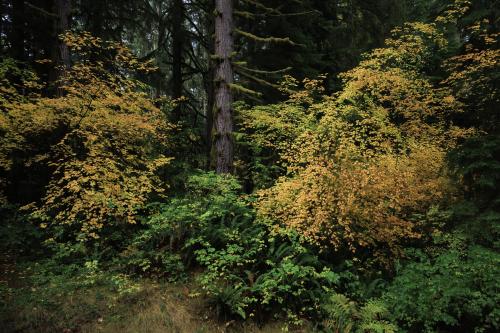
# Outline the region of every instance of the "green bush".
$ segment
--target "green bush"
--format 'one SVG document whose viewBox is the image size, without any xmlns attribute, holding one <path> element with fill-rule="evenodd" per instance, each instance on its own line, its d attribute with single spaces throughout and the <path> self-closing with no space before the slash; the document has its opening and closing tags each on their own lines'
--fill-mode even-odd
<svg viewBox="0 0 500 333">
<path fill-rule="evenodd" d="M 30 222 L 27 214 L 20 211 L 16 205 L 10 204 L 0 204 L 0 238 L 3 240 L 0 243 L 0 250 L 4 253 L 14 253 L 18 256 L 31 256 L 37 254 L 41 249 L 42 234 L 39 229 Z"/>
<path fill-rule="evenodd" d="M 460 226 L 473 239 L 480 244 L 500 248 L 499 240 L 500 228 L 500 177 L 500 135 L 491 134 L 479 137 L 470 138 L 450 153 L 450 160 L 456 174 L 463 184 L 465 200 L 454 206 L 455 219 L 461 222 Z"/>
<path fill-rule="evenodd" d="M 498 280 L 500 273 L 500 257 L 498 253 L 479 246 L 474 246 L 468 249 L 452 249 L 438 255 L 432 259 L 422 254 L 420 261 L 410 263 L 403 268 L 389 287 L 383 298 L 391 312 L 393 318 L 399 322 L 401 328 L 409 332 L 496 332 L 500 327 L 500 295 Z"/>
<path fill-rule="evenodd" d="M 190 175 L 185 183 L 184 193 L 164 203 L 155 203 L 150 205 L 150 215 L 142 222 L 141 229 L 122 252 L 118 261 L 127 271 L 149 275 L 163 276 L 171 280 L 177 280 L 185 277 L 185 266 L 191 266 L 194 259 L 194 251 L 205 245 L 206 239 L 216 242 L 223 242 L 219 233 L 224 231 L 211 226 L 222 224 L 237 215 L 251 216 L 251 211 L 239 196 L 240 186 L 234 178 L 218 176 L 214 173 L 206 173 L 200 172 Z"/>
<path fill-rule="evenodd" d="M 207 268 L 200 280 L 204 293 L 212 299 L 218 313 L 227 316 L 235 314 L 243 318 L 255 317 L 259 320 L 267 319 L 265 316 L 283 317 L 295 324 L 301 323 L 300 318 L 316 316 L 325 295 L 329 293 L 338 281 L 338 275 L 323 265 L 315 254 L 301 244 L 297 235 L 273 237 L 264 226 L 257 223 L 242 229 L 234 229 L 225 246 L 221 248 L 211 246 L 197 251 L 197 260 Z"/>
<path fill-rule="evenodd" d="M 255 219 L 254 212 L 249 203 L 237 194 L 240 189 L 235 180 L 227 179 L 213 183 L 219 176 L 210 179 L 196 178 L 198 191 L 205 193 L 205 197 L 210 203 L 202 214 L 186 243 L 186 247 L 193 250 L 197 262 L 206 269 L 199 278 L 203 293 L 211 300 L 220 315 L 228 317 L 235 315 L 245 318 L 252 317 L 263 319 L 264 314 L 285 315 L 292 321 L 297 321 L 299 316 L 304 316 L 316 313 L 324 293 L 337 282 L 338 277 L 321 263 L 313 252 L 303 246 L 297 234 L 275 235 L 270 231 L 271 227 Z"/>
<path fill-rule="evenodd" d="M 206 297 L 220 317 L 233 317 L 265 319 L 264 315 L 285 316 L 296 323 L 302 317 L 316 314 L 325 295 L 338 280 L 338 276 L 324 266 L 315 253 L 304 246 L 296 233 L 273 235 L 270 226 L 256 220 L 250 198 L 241 195 L 241 187 L 234 177 L 199 172 L 190 176 L 185 183 L 185 193 L 164 203 L 151 205 L 152 214 L 143 224 L 143 228 L 122 253 L 119 262 L 128 272 L 162 276 L 174 281 L 183 278 L 188 268 L 198 265 L 204 268 L 198 279 L 201 288 L 200 293 Z"/>
</svg>

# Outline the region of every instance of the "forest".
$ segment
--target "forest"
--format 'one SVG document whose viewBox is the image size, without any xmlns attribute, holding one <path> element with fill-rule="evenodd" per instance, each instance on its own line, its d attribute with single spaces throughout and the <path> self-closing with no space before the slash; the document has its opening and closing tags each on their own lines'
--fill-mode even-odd
<svg viewBox="0 0 500 333">
<path fill-rule="evenodd" d="M 500 0 L 0 0 L 0 333 L 204 333 L 219 332 L 236 333 L 309 332 L 328 333 L 499 333 L 500 327 Z"/>
</svg>

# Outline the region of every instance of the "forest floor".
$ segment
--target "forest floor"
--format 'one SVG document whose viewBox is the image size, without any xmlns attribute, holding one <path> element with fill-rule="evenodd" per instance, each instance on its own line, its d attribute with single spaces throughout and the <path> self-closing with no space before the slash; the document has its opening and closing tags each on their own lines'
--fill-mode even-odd
<svg viewBox="0 0 500 333">
<path fill-rule="evenodd" d="M 147 279 L 135 280 L 127 280 L 122 276 L 89 273 L 71 276 L 67 274 L 56 276 L 44 271 L 43 266 L 34 263 L 16 266 L 14 256 L 6 254 L 0 260 L 0 333 L 18 333 L 22 332 L 37 333 L 94 333 L 98 332 L 113 333 L 203 333 L 222 332 L 263 333 L 283 332 L 284 322 L 274 322 L 261 327 L 255 324 L 245 324 L 235 321 L 219 321 L 214 319 L 214 312 L 200 296 L 193 295 L 194 283 L 163 283 Z M 307 330 L 300 329 L 294 331 L 303 332 Z"/>
</svg>

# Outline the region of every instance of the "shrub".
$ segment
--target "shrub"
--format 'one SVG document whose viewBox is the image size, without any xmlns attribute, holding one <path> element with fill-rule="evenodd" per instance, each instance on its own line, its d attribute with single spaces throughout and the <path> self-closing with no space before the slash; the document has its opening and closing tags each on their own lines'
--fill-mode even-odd
<svg viewBox="0 0 500 333">
<path fill-rule="evenodd" d="M 195 263 L 205 269 L 197 278 L 203 294 L 220 317 L 238 317 L 243 318 L 256 317 L 260 320 L 269 315 L 284 316 L 296 323 L 301 317 L 315 315 L 325 292 L 329 292 L 338 280 L 338 276 L 325 267 L 312 250 L 302 245 L 296 232 L 286 234 L 272 234 L 268 225 L 255 220 L 255 213 L 250 204 L 250 199 L 241 195 L 241 187 L 234 177 L 198 172 L 187 178 L 185 193 L 166 202 L 152 206 L 153 214 L 143 223 L 143 228 L 122 254 L 120 261 L 128 270 L 143 271 L 147 274 L 159 274 L 171 279 L 182 276 L 180 261 L 169 258 L 182 258 L 183 267 L 191 267 Z M 170 260 L 166 264 L 162 258 Z"/>
<path fill-rule="evenodd" d="M 444 156 L 442 151 L 426 147 L 426 150 L 416 150 L 411 155 L 398 157 L 389 155 L 377 157 L 368 162 L 345 160 L 316 162 L 308 166 L 295 177 L 281 180 L 272 188 L 263 192 L 258 205 L 260 215 L 278 223 L 277 227 L 297 230 L 307 241 L 342 252 L 348 250 L 354 253 L 364 249 L 370 249 L 374 257 L 387 263 L 387 259 L 401 256 L 403 242 L 421 237 L 419 225 L 412 220 L 413 214 L 423 213 L 446 198 L 446 193 L 451 187 L 448 179 L 442 172 Z"/>
<path fill-rule="evenodd" d="M 140 273 L 166 276 L 172 279 L 182 278 L 185 265 L 190 265 L 194 258 L 194 251 L 205 246 L 209 242 L 219 244 L 224 241 L 224 233 L 230 229 L 222 230 L 223 226 L 236 216 L 240 217 L 251 218 L 253 214 L 239 194 L 241 187 L 234 178 L 219 176 L 212 172 L 204 173 L 200 171 L 192 174 L 185 180 L 183 193 L 163 203 L 153 203 L 149 205 L 149 215 L 141 224 L 140 229 L 120 255 L 127 269 Z"/>
<path fill-rule="evenodd" d="M 106 43 L 87 34 L 79 36 L 67 34 L 64 39 L 78 54 L 77 61 L 61 80 L 64 96 L 57 98 L 6 99 L 5 111 L 0 114 L 0 133 L 4 133 L 0 139 L 0 176 L 6 184 L 7 200 L 23 204 L 31 204 L 26 207 L 39 223 L 41 228 L 49 230 L 54 241 L 85 241 L 98 239 L 103 229 L 137 222 L 137 214 L 146 204 L 152 195 L 159 194 L 165 190 L 164 182 L 160 181 L 157 171 L 168 163 L 170 159 L 160 154 L 168 149 L 167 134 L 171 126 L 165 122 L 163 113 L 140 91 L 142 85 L 126 75 L 136 70 L 149 70 L 148 66 L 137 61 L 127 49 L 116 43 Z M 101 53 L 109 54 L 106 62 L 96 60 Z M 116 75 L 109 71 L 110 66 L 117 69 Z M 24 175 L 38 175 L 36 179 Z"/>
<path fill-rule="evenodd" d="M 332 98 L 310 104 L 304 114 L 318 116 L 318 122 L 293 135 L 287 153 L 281 154 L 282 163 L 287 166 L 287 173 L 270 188 L 262 191 L 257 205 L 259 217 L 275 222 L 277 228 L 293 229 L 303 235 L 305 240 L 338 253 L 372 253 L 372 258 L 388 267 L 392 260 L 403 255 L 402 247 L 406 243 L 420 238 L 429 227 L 414 219 L 416 215 L 424 214 L 433 206 L 452 201 L 455 191 L 448 173 L 446 163 L 446 151 L 455 145 L 457 137 L 466 133 L 450 130 L 444 119 L 451 113 L 460 111 L 460 106 L 446 89 L 436 89 L 425 73 L 426 68 L 435 66 L 433 55 L 436 50 L 443 50 L 447 41 L 433 24 L 409 24 L 394 32 L 386 47 L 367 54 L 361 64 L 343 75 L 344 88 Z"/>
<path fill-rule="evenodd" d="M 200 282 L 205 294 L 212 299 L 219 313 L 227 317 L 236 314 L 243 318 L 254 317 L 260 320 L 266 319 L 270 316 L 279 317 L 283 316 L 293 324 L 300 324 L 302 318 L 312 317 L 316 316 L 325 294 L 332 290 L 338 280 L 338 276 L 320 262 L 316 255 L 301 244 L 297 235 L 291 234 L 287 236 L 271 237 L 264 226 L 257 225 L 233 230 L 226 246 L 221 248 L 210 247 L 197 251 L 197 260 L 208 269 L 200 278 Z"/>
<path fill-rule="evenodd" d="M 271 186 L 276 179 L 286 173 L 287 166 L 286 157 L 296 139 L 305 132 L 313 130 L 317 125 L 323 111 L 319 104 L 313 102 L 319 102 L 323 90 L 320 84 L 320 80 L 303 79 L 304 90 L 298 90 L 298 82 L 289 76 L 285 76 L 280 88 L 289 95 L 289 99 L 282 103 L 250 107 L 244 103 L 236 104 L 236 120 L 240 129 L 236 135 L 239 161 L 237 163 L 239 173 L 256 188 L 265 188 Z"/>
<path fill-rule="evenodd" d="M 387 305 L 393 319 L 397 321 L 402 329 L 412 332 L 498 332 L 500 325 L 500 314 L 498 306 L 500 300 L 498 282 L 500 258 L 497 252 L 478 246 L 465 248 L 462 243 L 460 248 L 453 248 L 432 258 L 421 256 L 421 260 L 409 263 L 400 271 L 382 298 Z"/>
</svg>

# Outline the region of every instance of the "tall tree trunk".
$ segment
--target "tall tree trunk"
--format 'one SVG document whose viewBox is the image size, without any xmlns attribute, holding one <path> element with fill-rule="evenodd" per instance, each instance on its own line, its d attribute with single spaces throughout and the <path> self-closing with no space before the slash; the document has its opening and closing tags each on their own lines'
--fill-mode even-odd
<svg viewBox="0 0 500 333">
<path fill-rule="evenodd" d="M 233 72 L 231 60 L 233 49 L 233 4 L 232 0 L 216 0 L 215 21 L 215 56 L 216 60 L 215 77 L 215 99 L 214 122 L 214 138 L 215 160 L 216 164 L 215 169 L 217 173 L 231 173 L 233 170 L 233 139 L 232 135 L 233 129 L 233 113 L 232 106 L 233 98 L 231 88 L 233 81 Z"/>
<path fill-rule="evenodd" d="M 63 92 L 60 87 L 60 83 L 58 82 L 64 73 L 64 71 L 70 67 L 70 59 L 69 50 L 66 44 L 60 40 L 59 35 L 69 29 L 69 25 L 71 6 L 71 0 L 54 0 L 53 5 L 53 13 L 58 17 L 54 19 L 53 28 L 54 47 L 52 49 L 51 57 L 54 67 L 52 72 L 50 75 L 50 82 L 54 84 L 56 88 L 56 95 L 61 96 Z"/>
<path fill-rule="evenodd" d="M 1 18 L 5 17 L 5 9 L 4 0 L 0 0 L 0 53 L 1 54 L 3 55 L 4 47 L 4 38 L 1 36 L 4 36 L 4 28 L 3 19 L 1 19 Z"/>
<path fill-rule="evenodd" d="M 208 11 L 205 16 L 205 24 L 208 47 L 208 70 L 204 75 L 203 79 L 207 98 L 206 119 L 205 136 L 206 134 L 206 143 L 207 169 L 212 168 L 212 139 L 213 121 L 213 117 L 215 102 L 215 87 L 214 83 L 215 79 L 215 63 L 212 58 L 211 55 L 215 54 L 215 44 L 214 37 L 215 19 L 212 11 Z"/>
<path fill-rule="evenodd" d="M 165 56 L 166 42 L 166 22 L 164 18 L 160 18 L 158 25 L 158 42 L 156 55 L 157 63 L 160 63 L 161 58 Z M 162 94 L 164 83 L 165 78 L 164 73 L 160 70 L 155 74 L 156 88 L 156 98 L 159 98 Z"/>
<path fill-rule="evenodd" d="M 215 87 L 214 83 L 215 79 L 215 73 L 212 61 L 209 59 L 209 67 L 208 71 L 204 80 L 206 80 L 205 89 L 207 96 L 206 122 L 205 126 L 206 144 L 207 169 L 210 169 L 214 163 L 212 156 L 213 139 L 212 136 L 214 123 L 213 118 L 214 118 L 215 102 Z M 214 54 L 214 49 L 212 46 L 211 50 L 210 55 Z"/>
<path fill-rule="evenodd" d="M 24 39 L 25 41 L 25 8 L 23 0 L 13 0 L 12 5 L 12 31 L 10 35 L 10 42 L 12 49 L 12 55 L 16 60 L 25 61 Z"/>
<path fill-rule="evenodd" d="M 172 98 L 177 99 L 183 95 L 183 85 L 182 68 L 183 58 L 184 36 L 184 30 L 183 26 L 184 20 L 184 7 L 183 0 L 173 0 L 172 21 L 172 59 L 173 63 L 172 68 Z M 179 103 L 174 110 L 174 120 L 179 120 L 181 117 L 181 106 Z"/>
<path fill-rule="evenodd" d="M 105 40 L 110 40 L 109 36 L 105 36 L 105 29 L 104 31 L 105 23 L 104 16 L 107 10 L 105 1 L 101 0 L 92 0 L 88 2 L 87 6 L 89 14 L 90 13 L 87 24 L 91 33 L 93 36 L 102 38 Z"/>
</svg>

